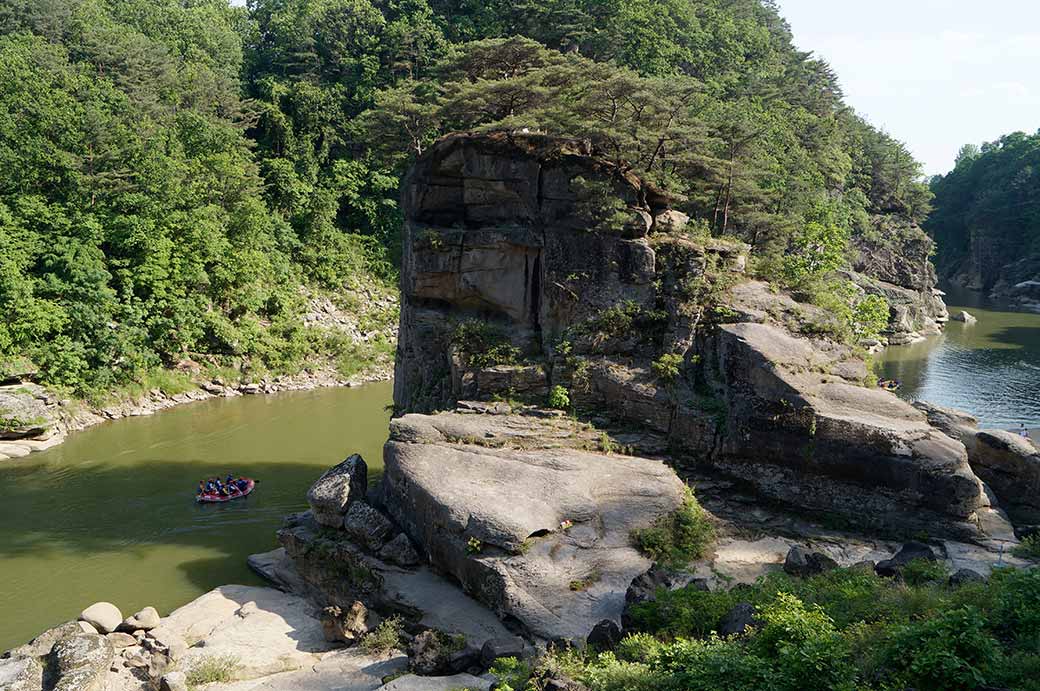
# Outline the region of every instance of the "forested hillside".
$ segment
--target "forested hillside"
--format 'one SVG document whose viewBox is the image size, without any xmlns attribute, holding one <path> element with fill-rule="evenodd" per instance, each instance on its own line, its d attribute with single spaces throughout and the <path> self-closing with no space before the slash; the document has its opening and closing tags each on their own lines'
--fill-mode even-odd
<svg viewBox="0 0 1040 691">
<path fill-rule="evenodd" d="M 635 168 L 678 197 L 704 233 L 737 235 L 755 246 L 759 273 L 819 295 L 851 295 L 827 277 L 848 262 L 850 239 L 912 233 L 928 211 L 930 195 L 905 147 L 863 121 L 843 104 L 837 79 L 827 64 L 794 48 L 789 30 L 771 0 L 561 0 L 502 2 L 402 0 L 252 0 L 248 8 L 230 8 L 225 0 L 0 0 L 0 312 L 0 360 L 38 369 L 42 379 L 84 392 L 115 388 L 186 358 L 244 364 L 259 371 L 293 371 L 317 353 L 350 346 L 302 324 L 306 291 L 329 291 L 349 309 L 357 287 L 391 285 L 399 255 L 398 184 L 409 162 L 440 134 L 459 129 L 522 128 L 590 138 L 604 153 Z"/>
<path fill-rule="evenodd" d="M 1005 295 L 1040 300 L 1040 291 L 1021 283 L 1040 280 L 1040 133 L 1032 135 L 1017 132 L 981 146 L 969 145 L 962 148 L 953 171 L 932 181 L 936 208 L 927 226 L 938 246 L 937 264 L 942 274 L 960 284 L 979 290 L 992 291 Z"/>
</svg>

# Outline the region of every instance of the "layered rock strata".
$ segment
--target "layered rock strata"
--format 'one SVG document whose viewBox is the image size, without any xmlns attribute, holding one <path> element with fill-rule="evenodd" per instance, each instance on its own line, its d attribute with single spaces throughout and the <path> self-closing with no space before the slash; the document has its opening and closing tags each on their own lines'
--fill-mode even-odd
<svg viewBox="0 0 1040 691">
<path fill-rule="evenodd" d="M 748 481 L 764 495 L 793 507 L 837 515 L 870 529 L 906 534 L 922 530 L 965 538 L 985 538 L 991 503 L 968 463 L 965 447 L 933 427 L 925 415 L 888 393 L 863 386 L 870 374 L 853 350 L 826 337 L 834 317 L 745 277 L 747 247 L 694 233 L 667 194 L 596 157 L 587 144 L 528 135 L 454 135 L 439 142 L 415 166 L 405 184 L 406 233 L 402 280 L 402 317 L 395 383 L 395 404 L 399 413 L 450 409 L 461 399 L 526 398 L 543 403 L 545 391 L 562 386 L 571 402 L 597 417 L 658 434 L 675 465 L 707 466 Z M 916 312 L 907 307 L 907 327 L 918 333 L 936 328 L 947 316 L 936 294 L 925 242 L 908 242 L 915 251 L 860 260 L 861 281 L 905 290 Z M 600 186 L 598 207 L 584 196 L 591 180 Z M 597 209 L 610 208 L 614 224 L 605 226 Z M 436 444 L 425 444 L 418 453 L 440 454 Z M 415 491 L 426 491 L 431 478 L 421 478 Z M 398 453 L 391 441 L 388 458 Z"/>
</svg>

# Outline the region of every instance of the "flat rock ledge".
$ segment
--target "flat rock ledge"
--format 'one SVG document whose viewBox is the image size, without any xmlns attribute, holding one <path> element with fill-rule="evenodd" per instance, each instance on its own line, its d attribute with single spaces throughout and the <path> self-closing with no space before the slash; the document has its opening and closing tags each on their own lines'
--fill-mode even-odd
<svg viewBox="0 0 1040 691">
<path fill-rule="evenodd" d="M 429 556 L 432 563 L 459 581 L 465 590 L 499 614 L 519 621 L 529 633 L 541 638 L 582 640 L 603 619 L 619 620 L 628 584 L 651 565 L 632 545 L 631 533 L 676 510 L 683 503 L 684 485 L 662 461 L 585 451 L 560 445 L 561 440 L 575 438 L 566 421 L 543 421 L 515 416 L 480 416 L 446 413 L 434 416 L 408 415 L 391 422 L 391 437 L 384 450 L 385 471 L 381 498 L 391 516 Z"/>
</svg>

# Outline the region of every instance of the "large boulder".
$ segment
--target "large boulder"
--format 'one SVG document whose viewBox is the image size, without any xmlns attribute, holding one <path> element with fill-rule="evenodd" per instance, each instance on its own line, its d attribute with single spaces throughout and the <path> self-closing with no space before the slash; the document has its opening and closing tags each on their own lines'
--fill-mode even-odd
<svg viewBox="0 0 1040 691">
<path fill-rule="evenodd" d="M 101 633 L 110 633 L 116 631 L 123 622 L 123 616 L 119 609 L 113 604 L 105 602 L 99 602 L 85 609 L 80 615 L 80 619 L 92 625 Z"/>
<path fill-rule="evenodd" d="M 975 449 L 976 437 L 978 430 L 978 419 L 969 413 L 951 408 L 947 408 L 923 401 L 912 402 L 913 407 L 924 413 L 929 423 L 940 430 L 948 436 L 964 444 L 969 454 L 969 460 Z"/>
<path fill-rule="evenodd" d="M 798 545 L 794 545 L 789 551 L 785 559 L 783 569 L 785 573 L 803 578 L 820 574 L 838 568 L 838 563 L 827 555 L 820 552 L 813 552 Z"/>
<path fill-rule="evenodd" d="M 565 446 L 580 441 L 573 423 L 509 415 L 480 416 L 446 413 L 435 416 L 407 415 L 392 422 L 390 440 L 385 447 L 384 504 L 396 521 L 429 556 L 433 564 L 460 581 L 464 588 L 501 615 L 517 619 L 533 633 L 544 638 L 584 639 L 594 625 L 605 619 L 619 620 L 624 606 L 625 593 L 634 578 L 648 569 L 651 563 L 632 546 L 631 533 L 680 507 L 684 485 L 662 462 L 616 455 L 610 457 Z"/>
<path fill-rule="evenodd" d="M 918 542 L 912 541 L 903 545 L 900 550 L 889 559 L 878 562 L 875 566 L 875 571 L 878 575 L 886 577 L 894 577 L 899 575 L 903 568 L 912 562 L 921 560 L 933 562 L 937 560 L 934 552 L 928 545 Z"/>
<path fill-rule="evenodd" d="M 394 536 L 395 528 L 388 518 L 363 500 L 351 502 L 344 518 L 343 525 L 344 530 L 359 544 L 371 551 L 377 552 Z"/>
<path fill-rule="evenodd" d="M 325 472 L 310 488 L 307 495 L 308 502 L 315 519 L 324 526 L 338 528 L 343 526 L 345 515 L 351 502 L 365 498 L 367 491 L 367 465 L 359 454 L 354 454 L 336 466 Z"/>
<path fill-rule="evenodd" d="M 131 632 L 141 630 L 148 631 L 159 626 L 161 619 L 157 611 L 154 607 L 148 606 L 124 620 L 119 628 L 123 631 Z"/>
<path fill-rule="evenodd" d="M 888 392 L 859 386 L 829 372 L 851 356 L 845 347 L 826 345 L 793 335 L 778 324 L 744 322 L 722 325 L 708 341 L 708 372 L 714 372 L 714 386 L 725 413 L 724 431 L 713 462 L 715 466 L 747 481 L 772 499 L 803 508 L 847 516 L 865 528 L 904 535 L 919 530 L 956 537 L 980 537 L 979 510 L 989 506 L 981 481 L 971 470 L 964 445 L 930 425 L 926 415 Z"/>
<path fill-rule="evenodd" d="M 43 667 L 36 657 L 15 657 L 6 659 L 0 659 L 0 691 L 43 691 Z"/>
<path fill-rule="evenodd" d="M 1011 432 L 999 430 L 985 430 L 977 434 L 975 447 L 971 460 L 973 469 L 994 491 L 1004 507 L 1015 522 L 1030 523 L 1040 522 L 1040 449 L 1030 440 Z"/>
<path fill-rule="evenodd" d="M 103 635 L 82 633 L 59 641 L 54 647 L 53 651 L 58 681 L 54 687 L 54 691 L 100 691 L 106 675 L 114 656 L 113 645 Z"/>
</svg>

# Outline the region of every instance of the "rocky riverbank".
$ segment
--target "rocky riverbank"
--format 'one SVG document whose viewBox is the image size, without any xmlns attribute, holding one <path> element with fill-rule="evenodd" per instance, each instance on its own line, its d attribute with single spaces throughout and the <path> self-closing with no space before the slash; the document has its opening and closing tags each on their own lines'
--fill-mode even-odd
<svg viewBox="0 0 1040 691">
<path fill-rule="evenodd" d="M 21 382 L 0 386 L 0 409 L 7 418 L 26 422 L 0 429 L 0 461 L 22 457 L 51 448 L 61 443 L 71 434 L 101 423 L 131 417 L 147 416 L 177 406 L 217 398 L 229 398 L 247 395 L 270 395 L 284 392 L 343 386 L 348 387 L 389 380 L 392 376 L 392 364 L 384 363 L 349 378 L 342 378 L 332 369 L 300 373 L 295 375 L 266 378 L 247 383 L 234 383 L 218 378 L 208 378 L 197 382 L 195 388 L 171 395 L 156 387 L 143 396 L 95 408 L 84 401 L 60 397 L 45 387 L 29 382 Z"/>
<path fill-rule="evenodd" d="M 48 449 L 62 442 L 70 434 L 107 421 L 148 415 L 180 405 L 211 399 L 317 389 L 327 387 L 354 386 L 391 379 L 393 366 L 391 357 L 372 348 L 369 360 L 350 364 L 357 372 L 344 377 L 334 361 L 323 361 L 292 375 L 254 377 L 240 373 L 209 376 L 202 364 L 185 358 L 176 369 L 180 381 L 173 391 L 155 387 L 139 395 L 113 395 L 113 402 L 96 405 L 58 393 L 36 383 L 33 375 L 13 375 L 0 382 L 0 462 Z M 361 347 L 377 341 L 391 344 L 396 342 L 397 323 L 386 319 L 388 314 L 397 314 L 397 299 L 370 288 L 355 297 L 363 306 L 354 309 L 340 308 L 327 297 L 313 296 L 308 299 L 309 309 L 303 316 L 304 327 L 330 334 Z"/>
</svg>

